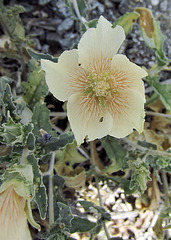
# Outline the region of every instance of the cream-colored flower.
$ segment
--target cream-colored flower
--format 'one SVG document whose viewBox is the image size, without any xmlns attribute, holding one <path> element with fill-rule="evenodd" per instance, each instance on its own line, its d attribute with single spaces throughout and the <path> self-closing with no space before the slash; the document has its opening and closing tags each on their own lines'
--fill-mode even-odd
<svg viewBox="0 0 171 240">
<path fill-rule="evenodd" d="M 30 196 L 29 187 L 23 183 L 24 182 L 13 179 L 15 180 L 6 181 L 1 185 L 0 190 L 0 240 L 30 240 L 32 239 L 29 231 L 27 222 L 27 218 L 29 218 L 29 220 L 32 225 L 40 230 L 40 226 L 35 222 L 34 221 L 31 213 L 30 202 Z"/>
<path fill-rule="evenodd" d="M 42 69 L 46 72 L 46 81 L 49 89 L 55 97 L 62 101 L 68 100 L 67 109 L 68 118 L 75 136 L 77 144 L 81 144 L 86 136 L 89 141 L 109 135 L 119 138 L 127 136 L 135 129 L 139 132 L 142 132 L 144 123 L 144 106 L 145 98 L 143 81 L 141 79 L 147 75 L 146 71 L 129 61 L 126 56 L 120 54 L 116 54 L 125 38 L 124 30 L 121 26 L 111 27 L 111 23 L 101 16 L 98 21 L 97 28 L 90 28 L 84 33 L 78 45 L 78 50 L 65 51 L 59 58 L 58 63 L 54 63 L 48 60 L 41 60 Z"/>
</svg>

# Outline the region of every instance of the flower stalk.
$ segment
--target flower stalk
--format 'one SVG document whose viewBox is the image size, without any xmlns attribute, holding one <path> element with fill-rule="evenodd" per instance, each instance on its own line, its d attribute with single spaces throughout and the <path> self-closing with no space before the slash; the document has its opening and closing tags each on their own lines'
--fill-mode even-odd
<svg viewBox="0 0 171 240">
<path fill-rule="evenodd" d="M 54 222 L 54 201 L 53 186 L 54 185 L 53 182 L 53 171 L 55 159 L 55 152 L 53 152 L 51 156 L 49 168 L 48 174 L 49 172 L 49 223 L 51 226 Z"/>
<path fill-rule="evenodd" d="M 97 153 L 95 145 L 95 142 L 91 141 L 93 142 L 90 142 L 91 157 L 92 163 L 93 166 L 95 170 L 94 175 L 95 173 L 95 177 L 96 187 L 98 192 L 98 196 L 100 207 L 104 208 L 100 192 L 99 181 L 97 174 L 97 168 L 96 164 L 97 160 L 96 159 Z M 109 235 L 105 221 L 102 222 L 103 226 L 106 236 L 107 240 L 110 240 L 110 235 Z"/>
</svg>

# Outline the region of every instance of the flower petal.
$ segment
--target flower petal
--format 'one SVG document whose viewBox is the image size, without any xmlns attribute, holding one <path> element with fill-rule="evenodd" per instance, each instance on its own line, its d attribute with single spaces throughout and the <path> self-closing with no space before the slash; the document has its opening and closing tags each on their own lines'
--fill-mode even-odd
<svg viewBox="0 0 171 240">
<path fill-rule="evenodd" d="M 146 71 L 140 67 L 133 63 L 129 61 L 129 60 L 126 56 L 121 54 L 118 54 L 114 56 L 111 63 L 111 71 L 114 77 L 117 87 L 119 92 L 119 89 L 125 90 L 123 89 L 130 89 L 135 90 L 144 95 L 145 92 L 144 85 L 143 81 L 141 80 L 142 78 L 147 76 L 148 75 Z"/>
<path fill-rule="evenodd" d="M 101 71 L 105 70 L 106 66 L 107 65 L 111 66 L 110 65 L 111 58 L 115 55 L 123 42 L 125 38 L 125 34 L 123 29 L 121 26 L 117 26 L 114 28 L 112 28 L 112 24 L 108 21 L 102 16 L 101 16 L 98 21 L 97 28 L 91 28 L 86 31 L 83 35 L 78 45 L 79 59 L 79 61 L 85 69 L 93 70 L 90 68 L 94 67 L 96 71 L 100 70 Z"/>
<path fill-rule="evenodd" d="M 109 135 L 119 138 L 121 138 L 125 137 L 131 133 L 135 128 L 140 134 L 143 130 L 144 122 L 144 115 L 145 117 L 144 110 L 144 97 L 140 94 L 134 90 L 128 89 L 126 90 L 118 93 L 114 99 L 108 103 L 108 109 L 114 120 L 113 121 L 113 127 Z"/>
<path fill-rule="evenodd" d="M 58 99 L 62 101 L 66 101 L 72 94 L 77 92 L 84 91 L 85 89 L 85 83 L 87 79 L 87 75 L 88 75 L 87 71 L 80 66 L 79 67 L 78 60 L 78 50 L 74 49 L 69 51 L 64 51 L 59 58 L 58 63 L 55 63 L 51 61 L 42 59 L 41 61 L 41 65 L 42 69 L 46 72 L 45 79 L 51 93 Z"/>
<path fill-rule="evenodd" d="M 23 240 L 23 239 L 27 240 L 31 240 L 31 237 L 28 228 L 26 214 L 24 210 L 26 201 L 25 199 L 17 194 L 14 189 L 12 185 L 11 187 L 10 187 L 0 194 L 0 239 L 3 240 Z"/>
<path fill-rule="evenodd" d="M 91 141 L 97 138 L 101 138 L 105 136 L 111 131 L 113 124 L 113 120 L 111 116 L 107 110 L 103 107 L 99 103 L 95 98 L 91 98 L 86 95 L 85 95 L 77 93 L 71 96 L 68 101 L 67 111 L 69 120 L 71 125 L 71 129 L 73 130 L 78 146 L 79 145 L 83 142 L 85 137 L 88 136 L 89 141 Z"/>
</svg>

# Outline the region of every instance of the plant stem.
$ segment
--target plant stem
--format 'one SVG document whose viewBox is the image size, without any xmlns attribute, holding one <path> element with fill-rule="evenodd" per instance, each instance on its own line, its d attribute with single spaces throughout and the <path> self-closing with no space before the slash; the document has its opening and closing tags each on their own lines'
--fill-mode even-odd
<svg viewBox="0 0 171 240">
<path fill-rule="evenodd" d="M 143 152 L 147 152 L 148 150 L 149 154 L 153 155 L 157 155 L 164 156 L 170 158 L 171 158 L 171 153 L 163 152 L 165 151 L 154 150 L 141 146 L 135 143 L 127 138 L 124 138 L 123 141 L 127 143 L 127 144 L 132 146 L 134 148 L 138 149 Z"/>
<path fill-rule="evenodd" d="M 51 226 L 54 222 L 54 204 L 53 189 L 53 171 L 55 159 L 55 152 L 53 152 L 51 156 L 49 168 L 48 173 L 49 171 L 49 223 Z"/>
<path fill-rule="evenodd" d="M 146 114 L 149 115 L 162 117 L 169 118 L 171 118 L 171 115 L 169 114 L 157 113 L 159 112 L 146 111 Z"/>
<path fill-rule="evenodd" d="M 99 182 L 98 177 L 96 173 L 97 169 L 96 171 L 96 165 L 95 165 L 96 161 L 97 151 L 96 152 L 95 142 L 90 142 L 91 155 L 92 165 L 95 166 L 95 176 L 96 187 L 98 191 L 98 195 L 100 207 L 104 208 L 102 201 L 101 195 L 100 192 Z M 110 236 L 107 229 L 105 221 L 102 222 L 103 226 L 107 239 L 108 240 L 110 240 Z"/>
<path fill-rule="evenodd" d="M 72 0 L 75 11 L 77 16 L 82 23 L 85 27 L 87 30 L 88 28 L 88 27 L 86 23 L 87 22 L 85 18 L 80 15 L 80 12 L 78 7 L 77 2 L 76 0 Z"/>
</svg>

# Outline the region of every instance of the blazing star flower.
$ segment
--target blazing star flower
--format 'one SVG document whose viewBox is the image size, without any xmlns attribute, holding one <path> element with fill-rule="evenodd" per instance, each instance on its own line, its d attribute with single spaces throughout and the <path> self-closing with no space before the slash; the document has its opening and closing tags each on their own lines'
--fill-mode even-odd
<svg viewBox="0 0 171 240">
<path fill-rule="evenodd" d="M 32 240 L 28 227 L 27 220 L 28 217 L 30 222 L 34 227 L 35 227 L 40 230 L 40 226 L 35 222 L 32 216 L 30 204 L 30 195 L 29 188 L 24 182 L 16 180 L 17 179 L 13 179 L 11 180 L 6 181 L 1 185 L 0 190 L 0 239 L 3 240 Z"/>
<path fill-rule="evenodd" d="M 68 100 L 67 107 L 67 113 L 77 144 L 81 144 L 86 136 L 90 141 L 97 138 L 101 138 L 109 134 L 110 135 L 119 138 L 127 136 L 135 129 L 139 132 L 142 132 L 144 123 L 144 105 L 145 99 L 144 86 L 142 78 L 148 75 L 146 71 L 128 60 L 126 56 L 120 54 L 116 54 L 125 38 L 124 29 L 120 26 L 112 27 L 111 23 L 101 16 L 98 21 L 97 28 L 90 28 L 84 33 L 78 45 L 78 50 L 74 49 L 69 51 L 64 51 L 59 58 L 58 63 L 47 60 L 41 60 L 41 65 L 46 74 L 45 77 L 49 89 L 55 97 L 62 101 Z"/>
</svg>

